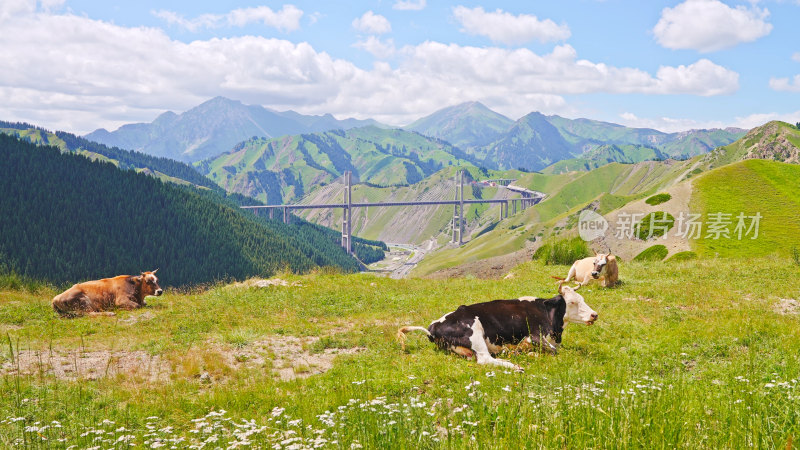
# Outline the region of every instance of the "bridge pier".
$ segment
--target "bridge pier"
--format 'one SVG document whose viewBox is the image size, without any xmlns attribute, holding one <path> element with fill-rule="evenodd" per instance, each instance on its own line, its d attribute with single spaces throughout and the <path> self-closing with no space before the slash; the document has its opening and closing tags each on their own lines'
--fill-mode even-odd
<svg viewBox="0 0 800 450">
<path fill-rule="evenodd" d="M 456 189 L 454 200 L 458 202 L 458 204 L 454 204 L 454 213 L 452 223 L 452 236 L 451 243 L 455 244 L 462 245 L 463 241 L 463 232 L 464 228 L 463 213 L 464 204 L 463 193 L 463 181 L 464 179 L 462 170 L 458 170 L 454 178 L 454 182 Z"/>
<path fill-rule="evenodd" d="M 344 202 L 342 224 L 342 237 L 341 244 L 348 254 L 352 254 L 352 244 L 351 229 L 352 225 L 351 216 L 352 211 L 351 188 L 351 172 L 347 170 L 344 174 L 345 189 L 344 192 Z"/>
<path fill-rule="evenodd" d="M 283 221 L 286 225 L 291 223 L 291 215 L 290 208 L 286 207 L 283 208 Z"/>
</svg>

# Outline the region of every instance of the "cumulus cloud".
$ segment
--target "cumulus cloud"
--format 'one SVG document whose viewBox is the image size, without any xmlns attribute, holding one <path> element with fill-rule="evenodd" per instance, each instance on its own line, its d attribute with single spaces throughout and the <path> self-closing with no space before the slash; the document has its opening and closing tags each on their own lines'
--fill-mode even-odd
<svg viewBox="0 0 800 450">
<path fill-rule="evenodd" d="M 702 59 L 688 66 L 681 65 L 677 67 L 660 67 L 657 72 L 657 79 L 661 81 L 661 88 L 665 91 L 674 94 L 682 93 L 705 96 L 721 95 L 734 93 L 738 88 L 738 73 L 717 65 L 706 59 Z"/>
<path fill-rule="evenodd" d="M 754 3 L 751 7 L 741 6 L 733 8 L 717 0 L 687 0 L 671 8 L 662 9 L 661 18 L 653 29 L 654 36 L 661 46 L 672 49 L 692 49 L 705 53 L 733 47 L 741 43 L 752 42 L 770 33 L 773 27 L 766 20 L 770 13 L 766 8 L 760 9 Z"/>
<path fill-rule="evenodd" d="M 300 25 L 300 20 L 303 15 L 303 11 L 292 5 L 284 5 L 281 10 L 275 11 L 266 6 L 235 9 L 226 14 L 205 14 L 191 19 L 187 19 L 175 12 L 164 10 L 153 11 L 152 14 L 170 24 L 181 27 L 193 32 L 203 28 L 219 28 L 225 26 L 243 27 L 252 23 L 258 23 L 287 32 L 299 29 Z"/>
<path fill-rule="evenodd" d="M 358 41 L 354 46 L 354 47 L 363 49 L 379 59 L 387 59 L 393 56 L 396 52 L 394 41 L 390 39 L 383 41 L 375 36 L 369 36 L 364 40 Z"/>
<path fill-rule="evenodd" d="M 796 75 L 792 78 L 771 78 L 769 82 L 770 88 L 777 91 L 800 93 L 800 75 Z"/>
<path fill-rule="evenodd" d="M 669 133 L 683 131 L 693 129 L 702 129 L 723 128 L 726 126 L 718 121 L 699 121 L 691 119 L 663 117 L 653 118 L 643 118 L 629 112 L 621 113 L 619 123 L 630 127 L 639 128 L 649 128 Z"/>
<path fill-rule="evenodd" d="M 545 42 L 566 40 L 572 34 L 566 24 L 558 25 L 550 19 L 540 20 L 535 16 L 527 14 L 514 15 L 499 9 L 493 12 L 486 12 L 482 7 L 470 8 L 458 6 L 453 9 L 454 16 L 462 25 L 462 30 L 470 34 L 485 36 L 495 42 L 499 42 L 511 45 L 520 44 L 534 40 Z"/>
<path fill-rule="evenodd" d="M 393 4 L 393 9 L 398 10 L 411 10 L 418 11 L 424 9 L 426 6 L 426 0 L 398 0 Z"/>
<path fill-rule="evenodd" d="M 374 13 L 370 10 L 365 13 L 360 17 L 353 20 L 352 25 L 354 28 L 360 31 L 373 34 L 383 34 L 391 31 L 391 24 L 384 16 Z"/>
<path fill-rule="evenodd" d="M 598 92 L 617 93 L 672 94 L 687 94 L 708 96 L 734 92 L 738 87 L 738 74 L 704 59 L 688 66 L 660 67 L 655 77 L 644 71 L 633 68 L 620 68 L 578 59 L 574 48 L 569 45 L 556 46 L 551 54 L 539 55 L 527 49 L 509 49 L 466 47 L 435 42 L 426 42 L 417 46 L 404 48 L 406 59 L 402 66 L 405 70 L 461 80 L 465 82 L 489 85 L 513 85 L 512 89 L 531 90 L 543 93 L 570 94 L 580 94 Z"/>
<path fill-rule="evenodd" d="M 394 67 L 380 61 L 368 70 L 313 48 L 310 44 L 252 36 L 198 40 L 187 43 L 171 39 L 162 29 L 142 27 L 129 28 L 72 14 L 20 13 L 0 25 L 0 61 L 0 117 L 76 132 L 88 132 L 100 127 L 113 128 L 124 123 L 151 120 L 166 109 L 182 111 L 218 95 L 283 110 L 292 109 L 305 114 L 331 113 L 339 117 L 373 118 L 394 125 L 403 125 L 437 109 L 466 100 L 481 101 L 509 117 L 519 117 L 535 110 L 551 113 L 563 113 L 570 108 L 563 96 L 590 93 L 685 94 L 706 96 L 734 92 L 738 87 L 738 74 L 704 59 L 688 65 L 662 67 L 654 74 L 636 68 L 616 67 L 580 59 L 571 45 L 558 45 L 549 54 L 538 54 L 528 49 L 482 48 L 430 42 L 395 49 L 392 40 L 367 39 L 358 45 L 367 51 L 393 53 Z"/>
<path fill-rule="evenodd" d="M 796 75 L 792 78 L 787 77 L 781 78 L 776 78 L 774 77 L 770 79 L 769 84 L 770 88 L 776 91 L 789 92 L 800 92 L 800 75 Z M 800 63 L 800 52 L 792 54 L 792 60 Z"/>
<path fill-rule="evenodd" d="M 707 129 L 733 127 L 740 128 L 748 130 L 774 120 L 778 120 L 790 123 L 795 123 L 800 115 L 800 110 L 793 113 L 784 114 L 772 112 L 770 113 L 760 113 L 739 117 L 735 117 L 732 122 L 728 122 L 724 123 L 718 120 L 712 120 L 700 121 L 692 119 L 663 117 L 651 118 L 640 117 L 630 112 L 626 112 L 620 115 L 619 123 L 631 127 L 656 129 L 665 132 L 676 132 L 694 129 Z"/>
</svg>

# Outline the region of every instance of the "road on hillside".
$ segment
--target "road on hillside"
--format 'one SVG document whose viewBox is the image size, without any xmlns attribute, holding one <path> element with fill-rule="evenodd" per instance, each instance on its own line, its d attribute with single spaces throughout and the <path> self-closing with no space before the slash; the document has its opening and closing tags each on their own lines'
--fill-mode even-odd
<svg viewBox="0 0 800 450">
<path fill-rule="evenodd" d="M 413 269 L 431 250 L 435 248 L 435 240 L 432 239 L 425 242 L 421 245 L 390 243 L 386 243 L 389 247 L 395 250 L 388 253 L 386 259 L 370 265 L 370 269 L 387 273 L 390 278 L 399 279 L 407 277 Z"/>
</svg>

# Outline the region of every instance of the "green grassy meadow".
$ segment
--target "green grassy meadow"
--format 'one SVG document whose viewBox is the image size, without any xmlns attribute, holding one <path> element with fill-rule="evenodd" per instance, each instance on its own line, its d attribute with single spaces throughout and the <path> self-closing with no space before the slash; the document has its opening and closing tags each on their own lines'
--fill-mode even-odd
<svg viewBox="0 0 800 450">
<path fill-rule="evenodd" d="M 751 159 L 718 168 L 703 175 L 695 181 L 695 192 L 692 199 L 692 209 L 703 214 L 702 218 L 707 224 L 711 219 L 708 214 L 725 213 L 728 223 L 728 239 L 724 235 L 709 234 L 707 227 L 703 227 L 701 239 L 694 240 L 698 255 L 731 257 L 762 256 L 778 253 L 788 255 L 793 247 L 800 246 L 800 214 L 800 192 L 797 188 L 797 181 L 800 177 L 800 166 L 778 162 Z M 752 219 L 756 214 L 760 214 L 758 236 L 754 229 L 748 234 Z M 740 240 L 736 228 L 738 223 L 737 216 L 744 213 L 744 227 Z"/>
<path fill-rule="evenodd" d="M 621 285 L 611 290 L 588 285 L 581 294 L 601 316 L 594 326 L 568 325 L 559 354 L 502 354 L 525 369 L 525 373 L 511 373 L 440 351 L 420 334 L 410 334 L 404 352 L 394 337 L 399 325 L 426 325 L 462 304 L 526 295 L 551 296 L 556 291 L 551 275 L 565 275 L 569 267 L 529 262 L 516 268 L 512 279 L 389 280 L 365 274 L 345 275 L 322 271 L 303 276 L 283 275 L 289 285 L 264 288 L 219 285 L 200 292 L 171 292 L 150 300 L 147 308 L 110 317 L 59 319 L 48 306 L 55 289 L 24 285 L 0 291 L 0 367 L 0 447 L 81 448 L 175 447 L 180 448 L 616 448 L 788 448 L 796 445 L 800 430 L 800 317 L 797 305 L 800 269 L 787 256 L 750 259 L 711 259 L 669 262 L 624 262 L 620 268 Z M 45 371 L 20 376 L 12 370 L 22 354 L 72 351 L 75 356 L 103 349 L 119 352 L 143 351 L 169 362 L 170 376 L 156 381 L 125 373 L 79 381 L 60 380 Z M 312 353 L 331 348 L 363 348 L 358 352 L 339 355 L 328 372 L 283 382 L 272 370 L 276 355 L 268 353 L 260 367 L 234 368 L 224 364 L 221 353 L 247 352 L 259 340 L 275 336 L 304 338 L 321 337 L 307 348 Z"/>
</svg>

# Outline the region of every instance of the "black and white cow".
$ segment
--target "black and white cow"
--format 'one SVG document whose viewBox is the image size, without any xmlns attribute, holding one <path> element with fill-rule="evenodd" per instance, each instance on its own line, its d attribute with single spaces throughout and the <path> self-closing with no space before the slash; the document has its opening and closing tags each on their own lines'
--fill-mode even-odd
<svg viewBox="0 0 800 450">
<path fill-rule="evenodd" d="M 399 329 L 397 336 L 403 343 L 407 332 L 416 330 L 425 332 L 429 339 L 443 349 L 452 351 L 467 358 L 475 357 L 478 364 L 493 364 L 522 371 L 520 367 L 510 362 L 494 358 L 505 346 L 513 346 L 524 342 L 551 350 L 554 354 L 560 344 L 564 325 L 568 323 L 584 323 L 591 326 L 598 317 L 598 313 L 588 306 L 581 295 L 572 287 L 564 286 L 563 281 L 559 288 L 559 295 L 548 299 L 526 297 L 510 300 L 497 300 L 469 305 L 463 305 L 430 324 L 427 329 L 420 326 L 407 326 Z"/>
</svg>

